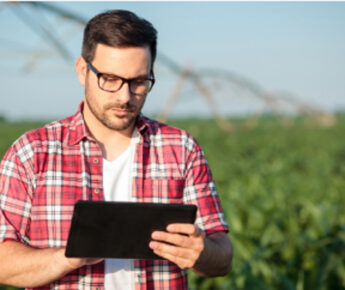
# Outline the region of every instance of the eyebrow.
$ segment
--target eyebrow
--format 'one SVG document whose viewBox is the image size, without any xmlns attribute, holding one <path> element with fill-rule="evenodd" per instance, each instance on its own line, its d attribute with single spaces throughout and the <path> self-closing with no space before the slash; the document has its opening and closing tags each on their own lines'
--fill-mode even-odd
<svg viewBox="0 0 345 290">
<path fill-rule="evenodd" d="M 112 77 L 117 77 L 122 78 L 127 80 L 144 79 L 150 79 L 151 75 L 149 74 L 144 74 L 136 76 L 131 78 L 127 78 L 113 73 L 99 72 L 100 76 L 101 75 Z"/>
<path fill-rule="evenodd" d="M 144 74 L 136 76 L 132 78 L 127 78 L 116 74 L 110 73 L 108 73 L 100 72 L 101 75 L 106 75 L 111 76 L 118 77 L 130 80 L 135 79 L 151 78 L 150 77 L 150 75 L 148 74 Z"/>
<path fill-rule="evenodd" d="M 150 77 L 151 75 L 154 79 L 152 68 L 149 74 L 145 74 L 139 75 L 135 77 L 131 78 L 126 78 L 122 76 L 112 73 L 102 72 L 98 71 L 98 69 L 93 66 L 90 62 L 87 62 L 87 63 L 91 70 L 95 70 L 94 72 L 98 74 L 99 75 L 106 75 L 110 77 L 116 77 L 121 78 L 127 80 L 145 79 L 151 79 Z"/>
</svg>

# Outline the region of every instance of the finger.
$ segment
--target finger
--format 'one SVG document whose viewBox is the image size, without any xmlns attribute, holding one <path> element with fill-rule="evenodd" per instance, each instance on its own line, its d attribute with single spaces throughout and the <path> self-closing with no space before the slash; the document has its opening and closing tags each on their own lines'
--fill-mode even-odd
<svg viewBox="0 0 345 290">
<path fill-rule="evenodd" d="M 195 263 L 191 260 L 176 256 L 169 253 L 158 251 L 160 250 L 155 250 L 154 253 L 159 256 L 175 264 L 182 269 L 188 269 L 193 267 Z"/>
<path fill-rule="evenodd" d="M 167 226 L 167 231 L 169 232 L 176 233 L 180 233 L 189 235 L 194 236 L 205 236 L 204 232 L 197 226 L 193 224 L 187 224 L 179 223 L 181 224 L 175 223 L 177 224 L 171 224 Z"/>
<path fill-rule="evenodd" d="M 156 254 L 166 258 L 167 255 L 169 255 L 185 259 L 195 259 L 196 254 L 192 250 L 175 246 L 153 241 L 149 244 L 150 247 Z"/>
<path fill-rule="evenodd" d="M 103 261 L 105 259 L 101 258 L 87 258 L 86 261 L 86 265 L 92 265 L 97 264 Z"/>
<path fill-rule="evenodd" d="M 161 232 L 155 231 L 157 232 L 153 232 L 151 236 L 154 240 L 160 241 L 168 243 L 182 247 L 192 247 L 190 246 L 194 243 L 193 242 L 188 236 L 186 236 L 179 234 L 169 233 L 165 232 Z"/>
</svg>

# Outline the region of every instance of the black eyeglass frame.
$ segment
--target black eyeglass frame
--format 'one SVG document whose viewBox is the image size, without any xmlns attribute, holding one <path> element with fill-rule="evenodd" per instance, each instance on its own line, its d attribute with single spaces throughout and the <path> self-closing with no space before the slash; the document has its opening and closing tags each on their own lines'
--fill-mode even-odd
<svg viewBox="0 0 345 290">
<path fill-rule="evenodd" d="M 93 71 L 97 77 L 98 81 L 99 82 L 97 82 L 100 89 L 107 92 L 116 92 L 118 91 L 123 87 L 124 83 L 128 83 L 128 86 L 130 91 L 133 95 L 144 96 L 151 91 L 154 85 L 155 81 L 154 74 L 152 68 L 150 73 L 152 77 L 150 78 L 141 79 L 146 81 L 148 80 L 152 82 L 151 86 L 150 87 L 147 92 L 143 94 L 131 92 L 131 82 L 142 78 L 129 78 L 131 79 L 126 78 L 113 74 L 103 73 L 98 71 L 90 62 L 86 62 L 91 71 Z M 100 76 L 101 78 L 104 74 L 113 76 L 121 80 L 122 82 L 118 89 L 116 90 L 107 90 L 102 88 L 100 84 Z"/>
</svg>

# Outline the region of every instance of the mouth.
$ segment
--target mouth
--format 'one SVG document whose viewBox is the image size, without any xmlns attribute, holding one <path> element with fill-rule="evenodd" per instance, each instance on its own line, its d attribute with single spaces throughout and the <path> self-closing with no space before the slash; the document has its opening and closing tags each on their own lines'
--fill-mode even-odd
<svg viewBox="0 0 345 290">
<path fill-rule="evenodd" d="M 130 115 L 133 111 L 132 109 L 126 108 L 122 108 L 114 107 L 116 108 L 111 108 L 111 110 L 115 115 L 121 117 L 119 116 L 124 117 Z"/>
</svg>

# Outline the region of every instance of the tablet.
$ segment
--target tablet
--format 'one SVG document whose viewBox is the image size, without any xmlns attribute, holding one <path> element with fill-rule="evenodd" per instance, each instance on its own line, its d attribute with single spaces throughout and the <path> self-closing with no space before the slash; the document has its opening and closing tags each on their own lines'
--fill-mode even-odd
<svg viewBox="0 0 345 290">
<path fill-rule="evenodd" d="M 77 201 L 75 205 L 65 255 L 69 257 L 121 258 L 126 259 L 163 259 L 156 255 L 149 246 L 152 232 L 156 230 L 160 230 L 164 231 L 169 224 L 174 223 L 189 223 L 194 224 L 196 216 L 197 207 L 195 205 L 173 204 L 151 203 L 119 202 L 91 201 Z"/>
</svg>

